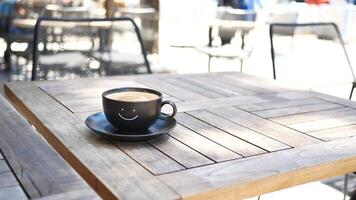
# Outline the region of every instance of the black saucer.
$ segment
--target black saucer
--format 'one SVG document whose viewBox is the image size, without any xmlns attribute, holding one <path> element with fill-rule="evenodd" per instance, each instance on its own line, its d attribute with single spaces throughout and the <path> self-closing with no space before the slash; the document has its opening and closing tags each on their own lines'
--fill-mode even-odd
<svg viewBox="0 0 356 200">
<path fill-rule="evenodd" d="M 156 122 L 148 128 L 148 130 L 143 132 L 135 133 L 124 132 L 116 129 L 108 122 L 103 112 L 99 112 L 86 117 L 85 123 L 88 127 L 96 133 L 100 135 L 108 137 L 112 139 L 124 141 L 143 141 L 152 139 L 158 137 L 167 133 L 174 128 L 176 124 L 176 120 L 173 118 L 166 119 L 158 118 Z"/>
</svg>

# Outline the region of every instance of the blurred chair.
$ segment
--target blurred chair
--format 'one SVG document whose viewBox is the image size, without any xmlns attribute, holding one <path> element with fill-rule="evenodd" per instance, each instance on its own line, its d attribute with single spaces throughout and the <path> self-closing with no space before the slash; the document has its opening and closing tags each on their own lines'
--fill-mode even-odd
<svg viewBox="0 0 356 200">
<path fill-rule="evenodd" d="M 16 62 L 18 62 L 18 58 L 21 57 L 25 58 L 27 63 L 31 59 L 33 38 L 33 33 L 34 29 L 27 27 L 22 27 L 14 26 L 12 22 L 16 19 L 23 19 L 36 18 L 42 15 L 44 10 L 44 5 L 38 5 L 23 3 L 16 3 L 11 6 L 8 11 L 9 13 L 8 19 L 5 26 L 5 32 L 3 36 L 7 43 L 7 47 L 4 55 L 6 64 L 8 69 L 12 68 L 11 67 L 11 59 L 12 55 L 16 55 Z M 12 46 L 13 43 L 17 43 L 24 44 L 26 47 L 22 49 L 13 49 Z"/>
<path fill-rule="evenodd" d="M 243 65 L 243 61 L 248 58 L 251 54 L 253 49 L 253 44 L 246 49 L 245 43 L 245 39 L 247 34 L 255 28 L 256 12 L 252 10 L 234 9 L 230 7 L 218 7 L 216 19 L 213 24 L 209 26 L 208 36 L 209 40 L 208 47 L 198 47 L 197 50 L 208 55 L 209 58 L 208 63 L 208 71 L 210 72 L 212 58 L 237 59 L 240 61 L 240 71 L 242 72 Z M 233 44 L 232 41 L 236 34 L 237 31 L 241 39 L 240 45 Z M 217 46 L 213 45 L 214 41 L 219 37 L 221 41 L 221 45 Z M 214 29 L 217 29 L 218 34 L 214 36 Z"/>
<path fill-rule="evenodd" d="M 118 18 L 39 18 L 35 27 L 35 32 L 33 54 L 33 64 L 31 80 L 47 79 L 46 80 L 66 78 L 103 76 L 127 74 L 147 73 L 151 73 L 150 63 L 147 58 L 146 50 L 142 42 L 142 37 L 139 28 L 131 18 L 123 17 Z M 55 40 L 47 31 L 54 31 L 58 34 L 62 34 L 62 40 Z M 76 29 L 81 30 L 76 35 Z"/>
<path fill-rule="evenodd" d="M 275 11 L 271 13 L 269 13 L 267 24 L 279 23 L 288 23 L 293 24 L 297 23 L 298 17 L 298 12 L 294 11 Z M 293 47 L 295 31 L 296 27 L 290 26 L 291 27 L 287 27 L 277 26 L 278 27 L 274 27 L 274 35 L 283 36 L 287 36 L 291 37 L 290 49 L 294 48 Z"/>
<path fill-rule="evenodd" d="M 333 27 L 336 33 L 338 39 L 343 50 L 344 54 L 349 66 L 353 79 L 353 81 L 349 98 L 350 100 L 352 97 L 353 91 L 356 86 L 356 78 L 353 69 L 352 65 L 347 52 L 340 32 L 338 26 L 334 23 L 271 23 L 269 28 L 269 32 L 271 49 L 271 55 L 273 71 L 273 78 L 276 79 L 275 55 L 274 44 L 274 40 L 273 40 L 275 28 L 280 27 L 308 27 L 329 26 Z"/>
<path fill-rule="evenodd" d="M 208 72 L 212 71 L 211 70 L 211 62 L 213 58 L 221 58 L 235 60 L 233 59 L 238 59 L 240 62 L 240 71 L 242 71 L 243 65 L 243 61 L 248 58 L 251 54 L 254 48 L 254 42 L 250 42 L 247 46 L 245 41 L 248 34 L 250 34 L 255 27 L 255 22 L 257 14 L 255 11 L 249 10 L 235 9 L 231 7 L 218 7 L 216 19 L 215 19 L 210 23 L 208 31 L 208 45 L 204 46 L 178 45 L 171 45 L 172 47 L 185 48 L 191 48 L 196 50 L 201 53 L 208 55 Z M 233 38 L 237 36 L 236 35 L 240 36 L 241 42 L 237 43 L 233 42 Z M 216 44 L 214 43 L 220 39 L 220 44 Z"/>
</svg>

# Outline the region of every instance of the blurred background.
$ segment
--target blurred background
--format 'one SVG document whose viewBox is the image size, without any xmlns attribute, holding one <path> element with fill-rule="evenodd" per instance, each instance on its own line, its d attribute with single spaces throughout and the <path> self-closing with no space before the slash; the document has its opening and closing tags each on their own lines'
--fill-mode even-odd
<svg viewBox="0 0 356 200">
<path fill-rule="evenodd" d="M 353 1 L 337 0 L 302 1 L 270 0 L 233 0 L 229 1 L 215 0 L 182 0 L 178 1 L 162 0 L 70 0 L 2 0 L 0 6 L 1 31 L 0 52 L 1 69 L 7 71 L 0 74 L 2 80 L 11 81 L 29 80 L 32 67 L 31 44 L 33 35 L 34 21 L 32 27 L 20 19 L 35 19 L 40 16 L 63 17 L 112 17 L 125 16 L 132 17 L 140 28 L 153 73 L 200 73 L 209 71 L 241 71 L 245 73 L 272 79 L 273 75 L 270 48 L 269 27 L 270 23 L 310 23 L 331 22 L 336 23 L 340 31 L 352 64 L 355 65 L 356 19 L 356 7 Z M 333 27 L 323 26 L 313 26 L 311 27 L 280 27 L 275 29 L 274 37 L 275 63 L 279 81 L 287 80 L 289 84 L 296 84 L 303 87 L 313 88 L 326 92 L 332 87 L 336 95 L 344 97 L 348 95 L 353 79 L 350 69 Z M 130 39 L 135 41 L 135 37 L 120 37 L 126 48 L 130 48 Z M 76 46 L 72 41 L 69 45 Z M 66 36 L 68 31 L 61 34 Z"/>
</svg>

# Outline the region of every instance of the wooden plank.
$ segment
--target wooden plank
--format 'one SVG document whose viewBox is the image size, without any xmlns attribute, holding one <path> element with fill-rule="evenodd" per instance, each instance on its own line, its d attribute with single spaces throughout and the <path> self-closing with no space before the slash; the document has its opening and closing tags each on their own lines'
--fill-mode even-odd
<svg viewBox="0 0 356 200">
<path fill-rule="evenodd" d="M 7 172 L 1 173 L 0 176 L 0 188 L 8 187 L 13 186 L 18 186 L 19 184 L 16 179 L 14 175 L 11 171 L 9 171 Z"/>
<path fill-rule="evenodd" d="M 5 160 L 0 160 L 0 174 L 3 173 L 7 172 L 11 172 L 10 168 L 9 167 Z"/>
<path fill-rule="evenodd" d="M 328 118 L 341 116 L 345 115 L 347 113 L 355 113 L 356 115 L 356 110 L 351 108 L 346 107 L 334 109 L 319 111 L 309 113 L 295 114 L 296 115 L 283 116 L 269 119 L 278 123 L 286 125 L 296 123 L 318 120 Z"/>
<path fill-rule="evenodd" d="M 40 198 L 36 199 L 39 200 L 78 200 L 83 199 L 87 200 L 96 199 L 96 198 L 90 191 L 86 190 L 74 190 L 76 191 L 71 191 L 65 192 L 58 194 L 53 195 Z"/>
<path fill-rule="evenodd" d="M 252 112 L 253 111 L 258 111 L 263 110 L 274 109 L 290 107 L 302 105 L 315 104 L 325 102 L 315 98 L 308 98 L 304 99 L 287 100 L 277 101 L 272 101 L 261 103 L 250 104 L 244 105 L 239 106 L 239 108 L 244 110 Z"/>
<path fill-rule="evenodd" d="M 349 99 L 344 99 L 337 97 L 326 94 L 313 91 L 308 91 L 308 94 L 312 96 L 316 97 L 323 100 L 339 104 L 341 104 L 341 105 L 353 108 L 356 108 L 356 103 L 353 101 L 347 100 Z"/>
<path fill-rule="evenodd" d="M 205 88 L 204 89 L 213 91 L 227 97 L 232 96 L 241 96 L 241 93 L 236 92 L 232 90 L 230 90 L 226 88 L 220 87 L 216 85 L 211 83 L 210 81 L 206 81 L 199 78 L 185 76 L 178 79 L 183 80 L 191 85 L 195 85 L 201 88 Z"/>
<path fill-rule="evenodd" d="M 300 90 L 300 89 L 289 86 L 284 82 L 279 82 L 275 80 L 271 81 L 271 80 L 266 79 L 251 75 L 239 73 L 237 72 L 233 73 L 227 72 L 222 72 L 224 78 L 228 78 L 235 82 L 236 81 L 245 84 L 254 85 L 254 86 L 258 85 L 260 87 L 267 89 L 271 91 L 278 92 L 296 91 Z"/>
<path fill-rule="evenodd" d="M 332 128 L 350 125 L 352 124 L 356 124 L 356 117 L 354 114 L 348 115 L 348 113 L 347 113 L 343 116 L 342 116 L 335 118 L 331 118 L 318 120 L 293 124 L 288 125 L 288 126 L 300 131 L 307 132 L 315 131 Z"/>
<path fill-rule="evenodd" d="M 32 83 L 9 83 L 5 85 L 5 92 L 14 104 L 57 151 L 98 193 L 102 198 L 121 199 L 176 199 L 180 197 L 177 194 L 159 181 L 145 169 L 107 140 L 94 134 L 85 125 L 81 119 L 77 118 L 60 104 L 37 87 Z"/>
<path fill-rule="evenodd" d="M 140 83 L 146 85 L 156 90 L 161 91 L 164 93 L 169 94 L 169 95 L 185 101 L 196 100 L 208 99 L 208 97 L 204 96 L 201 94 L 187 90 L 171 84 L 164 81 L 152 79 L 141 79 L 137 81 Z"/>
<path fill-rule="evenodd" d="M 147 169 L 152 173 L 156 175 L 158 174 L 162 174 L 181 170 L 185 169 L 184 167 L 167 156 L 155 148 L 150 145 L 146 143 L 127 143 L 115 142 L 116 145 L 132 158 L 135 160 Z"/>
<path fill-rule="evenodd" d="M 201 110 L 197 111 L 193 111 L 189 112 L 189 114 L 214 126 L 248 142 L 268 151 L 276 151 L 278 150 L 290 148 L 291 147 L 287 145 L 277 141 L 264 135 L 251 130 L 240 125 L 225 119 L 219 116 L 209 112 L 205 110 Z"/>
<path fill-rule="evenodd" d="M 223 107 L 236 105 L 236 106 L 249 104 L 254 103 L 259 103 L 266 102 L 274 100 L 293 99 L 304 98 L 307 96 L 304 94 L 292 92 L 287 92 L 289 93 L 282 93 L 264 94 L 258 95 L 238 96 L 221 98 L 201 100 L 182 102 L 177 103 L 178 111 L 181 112 L 211 108 Z"/>
<path fill-rule="evenodd" d="M 95 85 L 93 85 L 93 81 L 91 80 L 92 81 L 85 79 L 77 80 L 73 80 L 69 81 L 72 83 L 68 83 L 65 81 L 52 81 L 36 82 L 35 84 L 39 86 L 43 89 L 50 92 L 50 93 L 58 95 L 61 94 L 66 94 L 71 91 L 76 91 L 80 93 L 89 93 L 94 90 L 100 91 L 104 91 L 111 88 L 126 87 L 144 87 L 144 85 L 142 85 L 134 81 L 125 79 L 116 79 L 116 80 L 104 78 L 99 78 L 101 79 L 94 79 Z"/>
<path fill-rule="evenodd" d="M 0 199 L 13 200 L 26 200 L 28 199 L 20 186 L 16 185 L 18 186 L 4 187 L 6 188 L 0 188 Z"/>
<path fill-rule="evenodd" d="M 348 137 L 356 136 L 356 125 L 348 125 L 350 126 L 346 126 L 329 129 L 311 132 L 309 134 L 326 141 L 338 139 Z"/>
<path fill-rule="evenodd" d="M 190 83 L 185 81 L 185 79 L 173 78 L 165 78 L 161 80 L 184 89 L 200 94 L 209 98 L 215 98 L 224 97 L 224 96 L 216 92 L 214 91 L 216 90 L 208 90 L 198 85 L 192 84 Z"/>
<path fill-rule="evenodd" d="M 187 114 L 183 113 L 179 113 L 176 117 L 179 123 L 188 128 L 207 138 L 243 156 L 251 156 L 263 153 L 267 152 L 266 151 L 254 145 L 244 141 L 228 133 L 214 127 L 202 121 Z"/>
<path fill-rule="evenodd" d="M 235 160 L 197 168 L 190 169 L 174 173 L 159 176 L 159 178 L 182 195 L 182 199 L 218 199 L 222 197 L 227 200 L 232 199 L 242 199 L 282 189 L 293 186 L 340 175 L 356 170 L 356 137 L 309 145 L 273 153 L 265 154 L 246 159 Z"/>
<path fill-rule="evenodd" d="M 216 76 L 219 76 L 217 75 L 215 76 L 203 76 L 199 77 L 199 79 L 205 82 L 209 82 L 209 83 L 214 85 L 218 87 L 227 89 L 239 94 L 244 95 L 251 95 L 256 94 L 256 92 L 246 89 L 240 86 L 232 85 L 229 83 L 222 82 L 220 78 L 219 80 Z"/>
<path fill-rule="evenodd" d="M 258 111 L 254 112 L 253 113 L 262 117 L 267 118 L 277 117 L 291 115 L 295 114 L 306 113 L 316 111 L 332 109 L 344 107 L 342 105 L 331 103 L 326 102 L 326 103 L 313 104 L 309 105 L 296 106 L 292 107 L 282 108 L 267 110 Z"/>
<path fill-rule="evenodd" d="M 158 140 L 152 141 L 149 143 L 179 163 L 187 168 L 197 167 L 200 166 L 209 164 L 213 164 L 214 162 L 201 154 L 180 142 L 175 139 L 171 137 L 167 137 L 167 140 Z"/>
<path fill-rule="evenodd" d="M 242 88 L 247 89 L 250 91 L 261 94 L 266 93 L 284 92 L 287 90 L 280 87 L 274 87 L 272 88 L 267 85 L 263 84 L 264 83 L 260 84 L 261 80 L 260 78 L 258 82 L 256 82 L 256 79 L 252 81 L 247 79 L 246 80 L 246 76 L 240 77 L 237 76 L 239 75 L 233 75 L 225 74 L 221 76 L 216 76 L 217 79 L 218 77 L 220 82 L 221 81 L 225 83 L 233 86 Z"/>
<path fill-rule="evenodd" d="M 308 135 L 302 133 L 283 126 L 262 118 L 253 114 L 241 110 L 234 107 L 226 107 L 222 108 L 218 108 L 207 110 L 218 115 L 224 118 L 232 121 L 260 133 L 279 141 L 294 147 L 302 146 L 319 142 L 321 141 Z"/>
<path fill-rule="evenodd" d="M 15 109 L 0 95 L 0 110 L 6 110 L 6 112 L 0 112 L 0 128 L 1 132 L 0 137 L 0 148 L 4 156 L 23 187 L 28 195 L 33 198 L 54 194 L 61 193 L 61 192 L 85 188 L 90 188 L 84 181 L 48 144 L 28 123 L 23 117 L 19 115 Z M 30 96 L 36 94 L 33 94 L 28 90 Z"/>
<path fill-rule="evenodd" d="M 241 156 L 229 150 L 210 140 L 180 125 L 177 125 L 174 130 L 172 130 L 169 134 L 169 135 L 190 147 L 191 148 L 199 152 L 214 161 L 217 162 L 225 161 L 233 159 L 241 158 Z"/>
</svg>

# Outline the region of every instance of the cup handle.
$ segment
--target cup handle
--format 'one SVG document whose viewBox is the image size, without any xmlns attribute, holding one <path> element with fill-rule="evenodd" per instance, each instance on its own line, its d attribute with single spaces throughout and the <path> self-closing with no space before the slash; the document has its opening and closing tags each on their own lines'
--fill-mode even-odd
<svg viewBox="0 0 356 200">
<path fill-rule="evenodd" d="M 173 110 L 173 113 L 170 115 L 163 113 L 160 114 L 160 117 L 164 119 L 172 118 L 176 115 L 177 111 L 177 108 L 174 102 L 169 100 L 166 100 L 162 102 L 161 107 L 162 107 L 167 104 L 170 104 L 168 105 L 172 106 Z"/>
</svg>

